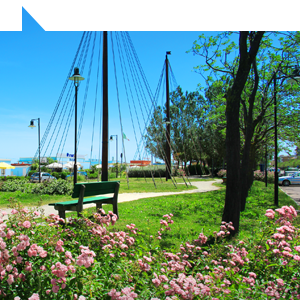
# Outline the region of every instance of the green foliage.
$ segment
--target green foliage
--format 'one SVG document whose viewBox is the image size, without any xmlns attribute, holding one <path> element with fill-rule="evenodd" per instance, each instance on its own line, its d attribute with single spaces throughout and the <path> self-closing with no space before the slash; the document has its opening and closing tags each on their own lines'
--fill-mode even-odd
<svg viewBox="0 0 300 300">
<path fill-rule="evenodd" d="M 79 175 L 78 173 L 77 178 L 78 183 L 79 181 L 83 182 L 81 181 L 85 182 L 86 180 L 85 176 L 83 175 Z"/>
<path fill-rule="evenodd" d="M 73 185 L 70 183 L 64 180 L 60 179 L 51 181 L 52 182 L 44 182 L 40 184 L 36 183 L 36 184 L 29 183 L 27 179 L 20 179 L 22 180 L 8 181 L 0 182 L 0 191 L 3 192 L 20 192 L 25 193 L 42 194 L 46 194 L 50 195 L 57 194 L 62 195 L 66 194 L 70 195 L 73 189 Z"/>
<path fill-rule="evenodd" d="M 166 169 L 158 169 L 140 168 L 136 168 L 132 169 L 129 169 L 128 176 L 128 177 L 132 178 L 144 178 L 144 177 L 148 178 L 152 177 L 152 174 L 154 178 L 161 177 L 166 177 Z"/>
<path fill-rule="evenodd" d="M 39 170 L 32 170 L 28 172 L 28 173 L 29 178 L 32 174 L 37 172 Z"/>
<path fill-rule="evenodd" d="M 18 180 L 14 180 L 4 181 L 0 182 L 0 191 L 3 192 L 13 192 L 18 191 L 26 193 L 30 193 L 31 191 L 31 185 L 25 178 Z"/>
<path fill-rule="evenodd" d="M 37 194 L 46 194 L 51 195 L 55 194 L 60 195 L 71 195 L 71 194 L 73 190 L 73 184 L 65 180 L 59 179 L 58 180 L 54 180 L 49 182 L 44 182 L 40 184 L 34 184 L 32 188 L 32 193 Z"/>
<path fill-rule="evenodd" d="M 86 173 L 88 174 L 88 178 L 91 179 L 97 179 L 98 177 L 98 174 L 96 173 Z M 99 175 L 100 178 L 102 176 L 100 175 Z"/>
<path fill-rule="evenodd" d="M 185 169 L 185 173 L 191 175 L 200 175 L 198 176 L 206 175 L 210 173 L 207 167 L 202 165 L 196 164 L 198 165 L 188 165 Z"/>
<path fill-rule="evenodd" d="M 10 181 L 21 180 L 25 178 L 22 176 L 0 176 L 0 181 Z"/>
<path fill-rule="evenodd" d="M 296 158 L 298 159 L 291 159 L 287 161 L 283 162 L 279 162 L 278 165 L 279 168 L 284 168 L 284 169 L 288 167 L 296 167 L 300 166 L 300 159 Z"/>
<path fill-rule="evenodd" d="M 48 167 L 42 166 L 41 168 L 41 172 L 44 172 L 51 173 L 52 170 L 47 168 Z"/>
</svg>

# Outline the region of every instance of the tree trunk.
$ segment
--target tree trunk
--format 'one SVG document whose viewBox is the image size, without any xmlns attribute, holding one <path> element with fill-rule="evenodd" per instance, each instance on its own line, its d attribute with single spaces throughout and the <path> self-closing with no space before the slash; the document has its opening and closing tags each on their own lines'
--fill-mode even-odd
<svg viewBox="0 0 300 300">
<path fill-rule="evenodd" d="M 246 135 L 243 154 L 241 168 L 241 181 L 240 185 L 241 189 L 241 211 L 244 211 L 246 206 L 246 198 L 248 197 L 248 193 L 250 186 L 251 188 L 252 183 L 249 182 L 249 170 L 251 175 L 252 171 L 252 166 L 250 162 L 251 142 L 253 136 L 252 131 L 252 125 L 253 124 L 249 123 L 246 131 Z"/>
<path fill-rule="evenodd" d="M 240 162 L 240 143 L 239 120 L 239 108 L 240 104 L 239 97 L 233 89 L 227 94 L 226 113 L 227 123 L 226 132 L 227 130 L 226 139 L 226 145 L 227 153 L 226 158 L 227 162 L 226 187 L 226 191 L 225 204 L 223 213 L 222 220 L 226 222 L 232 222 L 235 229 L 232 233 L 232 235 L 238 232 L 239 228 L 240 212 Z"/>
<path fill-rule="evenodd" d="M 249 169 L 248 174 L 248 178 L 247 183 L 248 181 L 248 187 L 247 185 L 248 191 L 249 191 L 252 186 L 254 179 L 254 171 L 256 168 L 257 163 L 256 162 L 256 149 L 254 144 L 251 144 L 250 152 Z"/>
</svg>

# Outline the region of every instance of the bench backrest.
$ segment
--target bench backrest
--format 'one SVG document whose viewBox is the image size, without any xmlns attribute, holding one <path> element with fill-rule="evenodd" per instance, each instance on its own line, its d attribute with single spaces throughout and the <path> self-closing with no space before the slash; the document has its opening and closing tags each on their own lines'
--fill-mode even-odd
<svg viewBox="0 0 300 300">
<path fill-rule="evenodd" d="M 112 193 L 114 194 L 117 183 L 120 183 L 120 181 L 103 181 L 105 182 L 101 182 L 81 183 L 76 183 L 73 190 L 72 198 L 78 198 L 80 194 L 80 190 L 82 185 L 86 186 L 85 187 L 84 196 L 86 197 L 98 195 L 102 195 Z"/>
</svg>

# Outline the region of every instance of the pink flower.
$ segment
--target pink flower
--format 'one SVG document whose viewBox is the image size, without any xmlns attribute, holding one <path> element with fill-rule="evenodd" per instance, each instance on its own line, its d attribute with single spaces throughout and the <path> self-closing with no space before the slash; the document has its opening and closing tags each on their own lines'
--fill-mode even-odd
<svg viewBox="0 0 300 300">
<path fill-rule="evenodd" d="M 31 223 L 28 221 L 24 221 L 23 223 L 23 227 L 28 228 L 32 227 L 31 226 Z"/>
<path fill-rule="evenodd" d="M 46 271 L 46 267 L 43 265 L 39 268 L 43 271 Z"/>
<path fill-rule="evenodd" d="M 276 279 L 278 286 L 282 286 L 280 287 L 284 286 L 284 281 L 281 279 Z"/>
<path fill-rule="evenodd" d="M 85 300 L 87 299 L 83 296 L 81 296 L 77 299 L 80 300 Z"/>
<path fill-rule="evenodd" d="M 270 219 L 274 219 L 275 213 L 275 211 L 271 209 L 267 209 L 266 212 L 265 216 L 266 216 Z"/>
<path fill-rule="evenodd" d="M 152 281 L 157 288 L 161 283 L 161 281 L 157 278 L 153 279 L 152 280 Z"/>
<path fill-rule="evenodd" d="M 14 278 L 12 274 L 9 274 L 8 277 L 7 281 L 10 286 L 14 281 Z"/>
<path fill-rule="evenodd" d="M 34 293 L 28 300 L 40 300 L 40 299 L 38 294 Z"/>
<path fill-rule="evenodd" d="M 58 293 L 59 289 L 59 286 L 55 285 L 52 287 L 52 290 L 54 293 Z"/>
<path fill-rule="evenodd" d="M 58 240 L 60 241 L 57 241 L 57 246 L 56 244 L 55 250 L 58 252 L 64 252 L 64 248 L 61 246 L 64 244 L 62 240 Z"/>
<path fill-rule="evenodd" d="M 18 297 L 14 297 L 14 300 L 21 300 L 20 297 L 16 296 Z"/>
</svg>

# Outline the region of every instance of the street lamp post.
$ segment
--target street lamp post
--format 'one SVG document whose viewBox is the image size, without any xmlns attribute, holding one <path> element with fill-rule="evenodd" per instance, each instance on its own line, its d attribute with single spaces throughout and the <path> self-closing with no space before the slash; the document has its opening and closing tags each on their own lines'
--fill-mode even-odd
<svg viewBox="0 0 300 300">
<path fill-rule="evenodd" d="M 75 134 L 74 159 L 74 186 L 77 182 L 77 100 L 78 88 L 80 81 L 84 80 L 84 79 L 79 73 L 79 69 L 80 68 L 76 67 L 74 69 L 74 74 L 68 79 L 74 81 L 75 91 Z"/>
<path fill-rule="evenodd" d="M 267 168 L 267 145 L 265 145 L 265 187 L 267 187 L 267 179 L 268 181 L 267 175 L 268 177 L 267 171 L 268 173 Z"/>
<path fill-rule="evenodd" d="M 122 171 L 122 161 L 123 153 L 120 154 L 121 161 L 120 172 L 123 172 Z M 122 174 L 123 173 L 121 173 L 121 174 Z M 121 176 L 121 175 L 120 174 L 120 176 Z"/>
<path fill-rule="evenodd" d="M 277 207 L 278 205 L 278 177 L 277 158 L 278 154 L 277 153 L 277 105 L 276 92 L 277 94 L 276 87 L 276 74 L 274 74 L 274 127 L 275 133 L 274 131 L 275 137 L 274 153 L 275 159 L 275 163 L 274 178 L 275 182 L 274 187 L 274 203 Z"/>
<path fill-rule="evenodd" d="M 118 135 L 111 135 L 110 137 L 110 141 L 113 141 L 113 136 L 117 137 L 116 138 L 116 178 L 118 178 Z M 122 160 L 122 155 L 121 158 Z"/>
<path fill-rule="evenodd" d="M 41 183 L 41 175 L 40 160 L 40 118 L 36 118 L 38 119 L 32 119 L 30 122 L 30 125 L 28 127 L 32 128 L 32 129 L 37 126 L 34 125 L 34 121 L 38 120 L 36 121 L 38 121 L 38 141 L 39 157 L 39 183 Z"/>
</svg>

